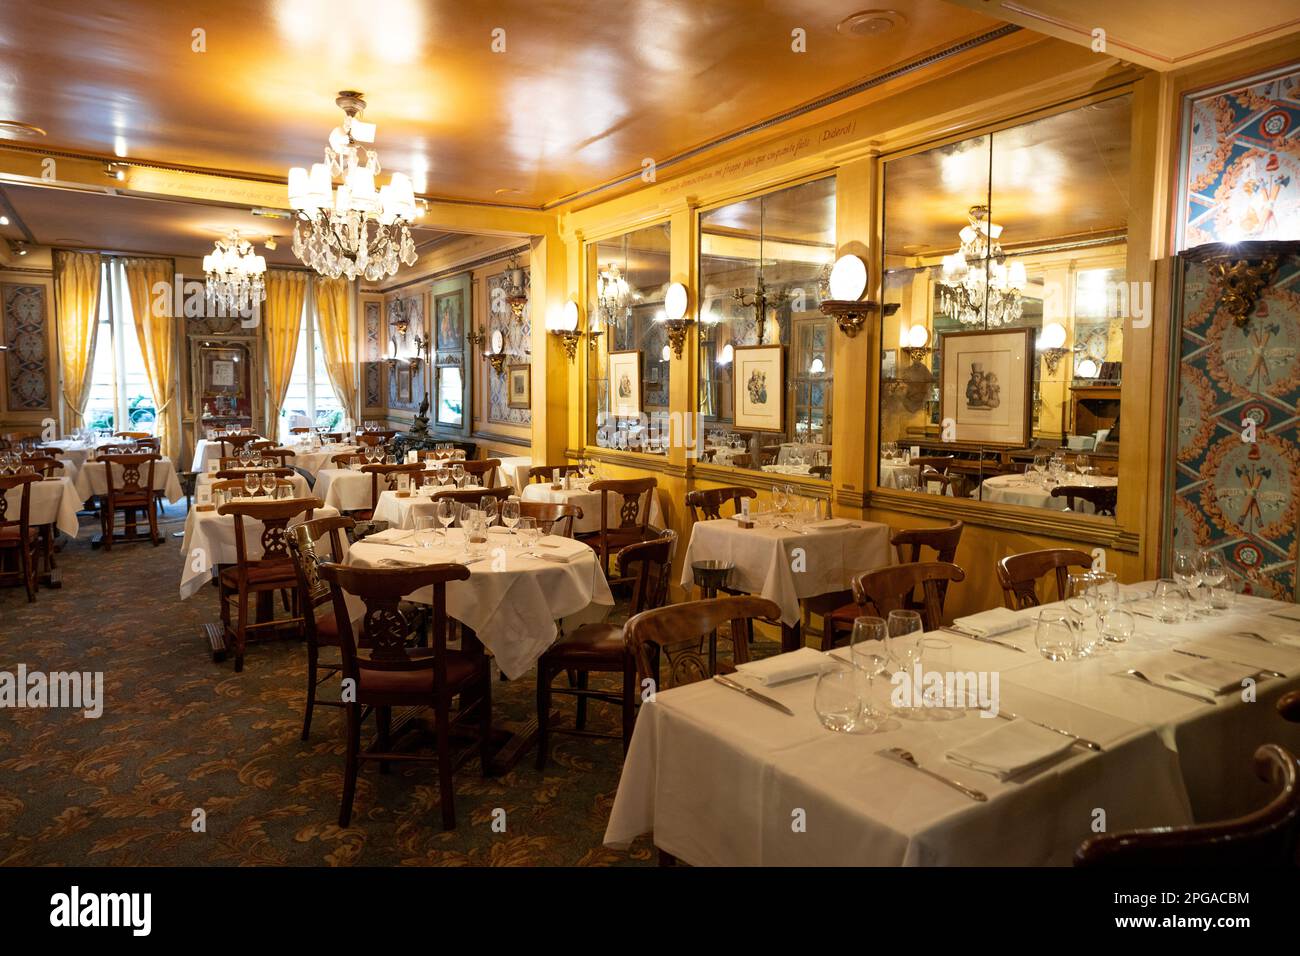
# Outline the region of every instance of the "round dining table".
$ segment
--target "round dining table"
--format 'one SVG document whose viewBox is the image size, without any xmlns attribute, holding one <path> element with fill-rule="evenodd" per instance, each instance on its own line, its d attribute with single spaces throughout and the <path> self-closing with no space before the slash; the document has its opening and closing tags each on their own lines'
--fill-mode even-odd
<svg viewBox="0 0 1300 956">
<path fill-rule="evenodd" d="M 572 522 L 574 534 L 597 533 L 601 530 L 601 510 L 602 492 L 589 490 L 588 481 L 581 481 L 567 489 L 561 488 L 557 489 L 545 482 L 533 483 L 526 486 L 520 496 L 523 501 L 545 502 L 575 505 L 582 509 L 583 517 Z M 657 488 L 650 494 L 649 526 L 655 528 L 665 528 L 664 518 L 658 499 Z M 609 496 L 610 509 L 607 518 L 607 527 L 618 527 L 623 495 L 611 492 Z"/>
<path fill-rule="evenodd" d="M 1063 497 L 1052 497 L 1048 488 L 1027 476 L 1019 473 L 995 476 L 985 479 L 977 493 L 986 501 L 1020 505 L 1051 510 L 1064 511 L 1067 507 L 1067 499 Z M 1109 488 L 1116 488 L 1119 480 L 1115 477 L 1101 475 L 1085 476 L 1071 475 L 1065 484 Z M 1093 506 L 1087 502 L 1078 502 L 1081 513 L 1093 513 Z"/>
</svg>

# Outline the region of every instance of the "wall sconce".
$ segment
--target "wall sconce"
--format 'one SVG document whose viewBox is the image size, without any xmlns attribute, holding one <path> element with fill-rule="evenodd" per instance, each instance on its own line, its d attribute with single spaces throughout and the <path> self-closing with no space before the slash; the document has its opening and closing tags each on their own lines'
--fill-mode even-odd
<svg viewBox="0 0 1300 956">
<path fill-rule="evenodd" d="M 886 305 L 882 308 L 878 303 L 860 300 L 866 288 L 868 275 L 865 263 L 856 255 L 847 254 L 838 258 L 830 271 L 828 283 L 830 298 L 821 301 L 820 310 L 823 314 L 834 318 L 841 332 L 850 338 L 855 337 L 864 325 L 868 315 L 878 310 L 887 316 L 897 311 L 899 304 Z"/>
<path fill-rule="evenodd" d="M 409 360 L 409 364 L 413 373 L 418 373 L 422 365 L 424 355 L 427 354 L 428 339 L 417 333 L 414 338 L 414 343 L 416 347 L 416 354 Z"/>
<path fill-rule="evenodd" d="M 486 333 L 481 323 L 471 331 L 467 338 L 470 345 L 475 348 L 481 347 L 487 340 Z"/>
<path fill-rule="evenodd" d="M 1235 325 L 1245 330 L 1263 292 L 1271 283 L 1277 274 L 1280 258 L 1290 252 L 1291 243 L 1276 241 L 1244 241 L 1206 244 L 1179 254 L 1192 261 L 1203 261 L 1207 263 L 1210 276 L 1223 308 L 1234 317 Z"/>
<path fill-rule="evenodd" d="M 681 282 L 672 282 L 665 293 L 663 320 L 673 352 L 677 359 L 682 359 L 686 337 L 690 327 L 694 323 L 693 319 L 686 317 L 689 303 L 689 292 Z"/>
<path fill-rule="evenodd" d="M 546 331 L 560 338 L 567 356 L 571 361 L 575 361 L 577 344 L 583 333 L 578 329 L 579 317 L 579 311 L 577 303 L 571 300 L 564 303 L 560 310 L 548 317 L 546 324 Z"/>
<path fill-rule="evenodd" d="M 506 358 L 504 336 L 499 328 L 492 332 L 490 349 L 483 354 L 495 372 L 499 374 L 503 373 L 504 365 Z"/>
<path fill-rule="evenodd" d="M 125 180 L 126 170 L 126 165 L 121 163 L 113 162 L 104 162 L 104 174 L 110 178 L 120 181 Z"/>
<path fill-rule="evenodd" d="M 512 255 L 509 261 L 506 275 L 510 285 L 506 295 L 506 301 L 509 306 L 516 321 L 520 321 L 522 317 L 522 312 L 528 301 L 528 294 L 523 271 L 518 262 L 517 255 Z"/>
<path fill-rule="evenodd" d="M 1044 326 L 1039 338 L 1039 345 L 1049 375 L 1056 375 L 1061 359 L 1071 351 L 1064 346 L 1067 337 L 1065 328 L 1059 323 L 1052 322 Z"/>
<path fill-rule="evenodd" d="M 916 324 L 909 328 L 903 327 L 900 331 L 900 349 L 909 359 L 914 364 L 924 364 L 931 353 L 929 331 L 924 325 Z"/>
</svg>

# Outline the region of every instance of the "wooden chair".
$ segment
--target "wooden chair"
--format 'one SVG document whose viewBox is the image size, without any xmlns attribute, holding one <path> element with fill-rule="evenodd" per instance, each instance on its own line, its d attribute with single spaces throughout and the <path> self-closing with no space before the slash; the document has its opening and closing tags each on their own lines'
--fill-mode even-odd
<svg viewBox="0 0 1300 956">
<path fill-rule="evenodd" d="M 367 511 L 356 512 L 353 516 L 360 520 L 370 520 L 378 504 L 379 498 L 383 491 L 397 489 L 398 476 L 405 474 L 413 485 L 417 485 L 425 470 L 421 463 L 397 464 L 375 464 L 364 464 L 360 470 L 371 475 L 372 498 L 371 508 Z"/>
<path fill-rule="evenodd" d="M 759 461 L 760 465 L 772 465 L 777 464 L 781 446 L 775 445 L 761 446 L 759 452 Z"/>
<path fill-rule="evenodd" d="M 134 441 L 138 441 L 142 439 L 148 439 L 152 437 L 151 433 L 142 431 L 117 431 L 113 433 L 113 437 L 128 439 Z"/>
<path fill-rule="evenodd" d="M 43 478 L 53 477 L 55 472 L 62 468 L 62 463 L 53 457 L 42 456 L 24 455 L 21 460 L 23 466 L 31 468 L 32 472 Z"/>
<path fill-rule="evenodd" d="M 297 589 L 297 578 L 287 544 L 287 525 L 290 520 L 305 513 L 307 521 L 311 521 L 314 509 L 324 507 L 319 498 L 296 498 L 284 500 L 247 501 L 229 502 L 219 507 L 218 514 L 234 516 L 236 564 L 222 569 L 218 575 L 222 627 L 228 648 L 233 645 L 235 656 L 235 672 L 242 672 L 248 635 L 251 630 L 270 629 L 291 625 L 298 629 L 302 626 Z M 261 522 L 262 557 L 255 559 L 249 558 L 244 524 L 246 520 Z M 275 620 L 270 599 L 276 590 L 293 596 L 290 619 Z M 258 621 L 249 623 L 251 595 L 258 595 Z M 235 603 L 236 621 L 231 621 L 231 600 Z"/>
<path fill-rule="evenodd" d="M 342 432 L 327 432 L 322 435 L 322 440 L 328 443 L 340 443 L 344 441 L 346 435 Z"/>
<path fill-rule="evenodd" d="M 247 434 L 223 436 L 220 440 L 222 448 L 220 453 L 222 457 L 233 457 L 246 445 L 263 440 L 259 436 Z"/>
<path fill-rule="evenodd" d="M 155 463 L 162 459 L 156 454 L 101 454 L 98 460 L 104 462 L 106 493 L 99 504 L 102 530 L 102 546 L 105 551 L 111 550 L 116 534 L 116 515 L 122 511 L 128 537 L 134 537 L 136 513 L 141 512 L 148 520 L 151 541 L 156 546 L 162 543 L 155 508 Z M 116 466 L 121 468 L 120 485 L 119 476 L 115 472 Z"/>
<path fill-rule="evenodd" d="M 1287 693 L 1279 699 L 1277 705 L 1278 712 L 1284 719 L 1296 723 L 1300 723 L 1300 690 Z"/>
<path fill-rule="evenodd" d="M 375 446 L 385 445 L 396 435 L 396 431 L 379 431 L 375 432 L 361 432 L 356 435 L 357 444 L 374 447 Z"/>
<path fill-rule="evenodd" d="M 290 435 L 303 435 L 312 433 L 313 428 L 309 426 L 294 426 L 289 429 Z"/>
<path fill-rule="evenodd" d="M 480 760 L 486 776 L 490 760 L 491 708 L 490 668 L 486 654 L 447 648 L 450 626 L 446 611 L 446 584 L 469 578 L 469 568 L 455 563 L 408 569 L 373 569 L 324 564 L 318 572 L 330 585 L 340 640 L 343 677 L 354 682 L 355 700 L 346 703 L 347 727 L 346 759 L 339 825 L 349 826 L 360 759 L 381 760 L 381 773 L 389 761 L 434 760 L 437 764 L 443 828 L 449 830 L 455 827 L 453 771 L 461 761 L 452 759 L 451 730 L 476 719 Z M 391 716 L 393 707 L 431 707 L 435 714 L 436 755 L 430 759 L 391 750 Z M 431 638 L 429 648 L 408 648 L 408 641 L 416 638 L 417 626 L 401 605 L 402 597 L 427 588 L 431 591 Z M 365 707 L 376 714 L 377 740 L 374 746 L 362 752 L 359 736 Z M 354 633 L 346 601 L 348 592 L 361 598 L 365 606 L 359 633 Z M 451 714 L 451 700 L 459 695 L 459 711 Z"/>
<path fill-rule="evenodd" d="M 317 699 L 319 684 L 342 672 L 342 662 L 325 664 L 323 675 L 319 675 L 319 652 L 321 647 L 340 647 L 340 638 L 334 613 L 330 586 L 320 577 L 319 568 L 325 561 L 319 554 L 316 542 L 328 536 L 330 547 L 330 561 L 340 562 L 345 554 L 342 533 L 350 531 L 356 523 L 346 516 L 331 516 L 303 522 L 292 529 L 287 539 L 288 551 L 294 566 L 307 648 L 307 692 L 301 740 L 308 739 L 315 704 L 343 708 L 343 701 Z M 317 615 L 317 610 L 325 605 L 325 613 Z"/>
<path fill-rule="evenodd" d="M 481 498 L 487 496 L 495 498 L 499 503 L 513 496 L 513 489 L 505 486 L 492 489 L 480 490 L 450 489 L 436 492 L 430 497 L 435 501 L 445 498 L 450 499 L 459 503 L 477 506 Z"/>
<path fill-rule="evenodd" d="M 1067 511 L 1079 511 L 1076 501 L 1092 504 L 1094 514 L 1114 516 L 1116 512 L 1118 486 L 1110 487 L 1071 485 L 1062 485 L 1051 489 L 1051 498 L 1066 498 Z"/>
<path fill-rule="evenodd" d="M 268 443 L 269 447 L 257 448 L 255 454 L 262 459 L 277 459 L 280 463 L 280 467 L 290 467 L 289 459 L 296 457 L 296 453 L 293 450 L 274 446 L 273 444 Z"/>
<path fill-rule="evenodd" d="M 862 609 L 858 614 L 866 614 L 868 605 L 883 619 L 892 610 L 913 610 L 915 592 L 918 586 L 922 588 L 923 595 L 919 609 L 926 631 L 936 629 L 944 623 L 943 606 L 947 583 L 965 581 L 965 571 L 959 566 L 950 562 L 934 561 L 890 566 L 863 573 L 854 578 L 852 584 L 855 603 Z"/>
<path fill-rule="evenodd" d="M 240 466 L 242 467 L 224 467 L 214 474 L 217 480 L 230 480 L 237 479 L 242 480 L 243 476 L 251 472 L 259 474 L 270 473 L 279 478 L 290 479 L 295 472 L 290 468 L 257 468 Z"/>
<path fill-rule="evenodd" d="M 36 567 L 36 544 L 39 536 L 38 531 L 30 526 L 30 488 L 42 479 L 36 474 L 0 475 L 0 559 L 5 559 L 12 553 L 15 571 L 4 571 L 4 561 L 0 560 L 0 579 L 18 579 L 23 583 L 29 604 L 34 601 L 37 588 Z M 11 500 L 9 493 L 20 488 L 16 502 Z"/>
<path fill-rule="evenodd" d="M 730 463 L 732 467 L 744 469 L 752 469 L 752 455 L 749 453 L 742 453 L 732 456 Z"/>
<path fill-rule="evenodd" d="M 1075 866 L 1254 867 L 1295 867 L 1300 834 L 1300 789 L 1296 757 L 1277 744 L 1265 744 L 1255 751 L 1254 762 L 1257 778 L 1276 787 L 1276 796 L 1264 807 L 1245 816 L 1220 822 L 1122 832 L 1092 837 L 1077 848 Z"/>
<path fill-rule="evenodd" d="M 814 465 L 810 467 L 809 475 L 822 480 L 830 480 L 832 472 L 832 466 L 828 465 Z"/>
<path fill-rule="evenodd" d="M 475 483 L 485 487 L 494 487 L 497 479 L 497 471 L 500 466 L 500 459 L 486 459 L 477 461 L 464 461 L 463 466 L 466 474 L 473 476 L 477 479 Z"/>
<path fill-rule="evenodd" d="M 111 443 L 98 446 L 95 450 L 94 456 L 97 460 L 102 458 L 106 455 L 113 455 L 134 454 L 138 453 L 137 446 L 133 443 Z"/>
<path fill-rule="evenodd" d="M 569 538 L 573 537 L 573 522 L 583 519 L 583 511 L 580 506 L 549 502 L 524 501 L 520 500 L 519 505 L 521 518 L 532 518 L 544 534 L 551 534 Z"/>
<path fill-rule="evenodd" d="M 722 505 L 729 500 L 732 504 L 734 513 L 741 512 L 741 499 L 758 497 L 755 489 L 743 486 L 727 486 L 718 488 L 693 490 L 686 495 L 685 502 L 690 510 L 692 523 L 701 520 L 698 512 L 702 512 L 705 520 L 722 518 L 721 511 Z"/>
<path fill-rule="evenodd" d="M 1046 549 L 1006 556 L 997 563 L 997 575 L 1004 594 L 1004 602 L 1009 609 L 1016 610 L 1037 606 L 1041 604 L 1036 590 L 1038 579 L 1051 572 L 1055 573 L 1058 600 L 1064 600 L 1067 596 L 1069 568 L 1074 567 L 1087 571 L 1092 568 L 1092 557 L 1087 553 L 1073 549 Z"/>
<path fill-rule="evenodd" d="M 528 474 L 529 483 L 536 481 L 540 483 L 551 483 L 567 474 L 580 474 L 581 466 L 574 464 L 563 464 L 559 465 L 544 465 L 530 467 Z"/>
<path fill-rule="evenodd" d="M 347 468 L 354 463 L 366 464 L 367 460 L 363 454 L 359 453 L 339 453 L 331 456 L 331 464 L 336 468 Z"/>
<path fill-rule="evenodd" d="M 549 734 L 551 730 L 585 736 L 614 736 L 586 730 L 587 700 L 594 699 L 621 706 L 622 716 L 621 737 L 625 754 L 631 738 L 637 701 L 636 664 L 625 640 L 623 625 L 604 622 L 584 625 L 558 639 L 538 660 L 537 699 L 538 738 L 536 765 L 542 771 L 549 757 Z M 663 606 L 667 599 L 675 534 L 669 530 L 659 539 L 629 545 L 616 555 L 619 575 L 635 581 L 629 614 Z M 550 728 L 551 701 L 554 693 L 577 697 L 574 728 Z M 590 673 L 613 673 L 622 675 L 621 692 L 615 692 L 589 688 Z M 553 681 L 562 670 L 568 673 L 571 687 L 554 689 Z"/>
<path fill-rule="evenodd" d="M 779 626 L 780 610 L 776 602 L 760 597 L 746 595 L 687 602 L 644 611 L 631 618 L 625 626 L 624 633 L 637 667 L 637 687 L 646 679 L 652 680 L 656 691 L 709 678 L 718 673 L 734 670 L 733 666 L 713 660 L 704 651 L 705 644 L 724 624 L 728 624 L 733 651 L 733 664 L 746 663 L 755 619 Z M 668 666 L 667 678 L 663 680 L 662 665 L 666 662 Z"/>
<path fill-rule="evenodd" d="M 601 494 L 601 522 L 600 531 L 580 538 L 600 554 L 602 572 L 609 574 L 610 556 L 628 545 L 646 540 L 651 536 L 649 529 L 649 516 L 651 509 L 651 496 L 656 493 L 657 481 L 654 477 L 635 479 L 607 479 L 591 482 L 589 489 Z M 621 504 L 616 513 L 618 524 L 610 528 L 611 509 L 610 494 L 621 495 Z"/>
</svg>

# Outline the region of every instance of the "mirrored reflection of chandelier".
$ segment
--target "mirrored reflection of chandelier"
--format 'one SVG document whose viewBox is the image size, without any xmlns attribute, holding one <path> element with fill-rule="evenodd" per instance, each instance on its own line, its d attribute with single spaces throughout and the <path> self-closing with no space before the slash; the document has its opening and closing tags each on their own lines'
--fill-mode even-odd
<svg viewBox="0 0 1300 956">
<path fill-rule="evenodd" d="M 323 275 L 353 279 L 361 276 L 371 281 L 396 274 L 399 264 L 414 265 L 417 253 L 407 225 L 417 216 L 411 180 L 403 173 L 393 173 L 388 183 L 376 189 L 375 178 L 381 169 L 377 152 L 368 145 L 374 141 L 375 125 L 361 121 L 366 105 L 359 93 L 343 90 L 335 101 L 345 114 L 343 122 L 330 133 L 324 161 L 309 168 L 295 167 L 289 170 L 289 203 L 297 215 L 293 238 L 293 252 L 304 263 Z M 343 180 L 335 190 L 334 179 Z"/>
<path fill-rule="evenodd" d="M 225 238 L 217 240 L 213 252 L 205 256 L 203 261 L 206 283 L 206 298 L 210 310 L 223 310 L 228 314 L 237 312 L 246 313 L 265 300 L 264 278 L 266 267 L 264 256 L 254 254 L 252 245 L 246 240 L 240 238 L 237 230 L 232 230 Z"/>
<path fill-rule="evenodd" d="M 607 267 L 599 271 L 597 279 L 598 304 L 602 316 L 606 325 L 613 325 L 626 314 L 629 304 L 629 285 L 616 263 L 610 263 Z"/>
<path fill-rule="evenodd" d="M 1027 283 L 1024 264 L 1017 260 L 1006 266 L 1006 257 L 998 240 L 1003 227 L 990 222 L 988 207 L 976 205 L 968 210 L 968 224 L 959 232 L 960 250 L 943 258 L 942 277 L 938 284 L 941 310 L 965 324 L 996 326 L 1015 323 L 1022 315 L 1021 295 Z"/>
</svg>

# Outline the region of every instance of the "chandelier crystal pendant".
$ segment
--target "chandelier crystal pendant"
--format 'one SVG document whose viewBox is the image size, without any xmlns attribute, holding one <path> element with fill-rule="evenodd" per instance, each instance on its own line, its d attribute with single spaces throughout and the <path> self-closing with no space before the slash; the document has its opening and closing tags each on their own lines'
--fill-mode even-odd
<svg viewBox="0 0 1300 956">
<path fill-rule="evenodd" d="M 309 168 L 295 167 L 289 170 L 289 202 L 296 215 L 292 249 L 297 258 L 320 274 L 330 277 L 363 278 L 372 281 L 395 274 L 401 264 L 409 266 L 416 262 L 416 249 L 408 227 L 417 214 L 411 179 L 401 172 L 391 174 L 390 181 L 376 190 L 376 178 L 381 170 L 377 152 L 372 148 L 376 125 L 362 121 L 366 104 L 359 92 L 341 91 L 335 102 L 345 114 L 342 124 L 331 131 L 322 162 Z M 343 180 L 336 190 L 334 180 Z"/>
<path fill-rule="evenodd" d="M 1023 262 L 1017 260 L 1006 266 L 1006 256 L 998 242 L 1003 227 L 990 221 L 988 207 L 977 205 L 968 210 L 968 224 L 959 232 L 960 246 L 958 251 L 943 258 L 941 279 L 938 283 L 941 310 L 964 324 L 987 326 L 1012 325 L 1022 317 L 1022 293 L 1028 282 Z"/>
<path fill-rule="evenodd" d="M 265 299 L 264 276 L 267 268 L 264 257 L 254 254 L 252 244 L 240 238 L 237 230 L 232 230 L 225 238 L 217 240 L 213 252 L 205 256 L 203 261 L 206 283 L 206 298 L 210 310 L 223 310 L 228 314 L 249 312 Z"/>
</svg>

